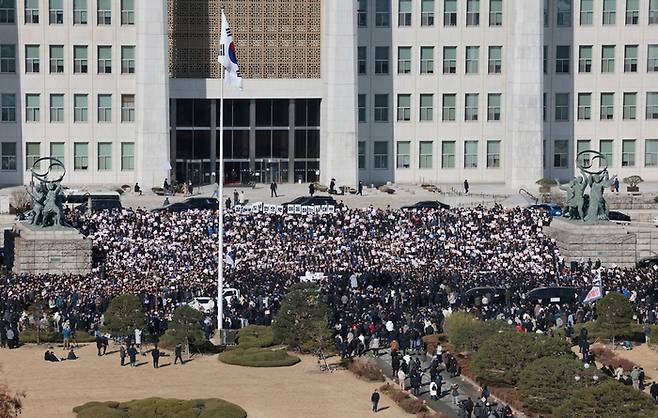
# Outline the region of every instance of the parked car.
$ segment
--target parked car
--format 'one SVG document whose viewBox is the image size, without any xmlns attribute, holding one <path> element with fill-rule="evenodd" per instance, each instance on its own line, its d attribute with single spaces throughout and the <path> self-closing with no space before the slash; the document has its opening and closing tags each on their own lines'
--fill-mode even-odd
<svg viewBox="0 0 658 418">
<path fill-rule="evenodd" d="M 200 296 L 195 298 L 187 305 L 201 312 L 206 313 L 211 313 L 215 308 L 216 297 Z M 240 298 L 240 290 L 233 288 L 224 288 L 223 293 L 225 302 L 224 302 L 227 306 L 231 306 L 232 300 L 234 298 Z"/>
<path fill-rule="evenodd" d="M 153 209 L 152 211 L 157 212 L 161 211 L 176 212 L 181 212 L 194 209 L 201 209 L 199 210 L 209 209 L 213 210 L 218 208 L 219 203 L 216 198 L 200 197 L 193 197 L 185 200 L 181 202 L 174 203 L 161 207 Z"/>
<path fill-rule="evenodd" d="M 326 205 L 337 206 L 337 203 L 333 197 L 329 196 L 302 196 L 284 204 L 284 208 L 288 205 L 317 206 Z"/>
<path fill-rule="evenodd" d="M 400 209 L 406 209 L 410 210 L 417 209 L 450 209 L 450 206 L 441 202 L 437 201 L 421 201 L 412 205 L 404 206 Z"/>
<path fill-rule="evenodd" d="M 622 212 L 616 211 L 609 211 L 609 219 L 610 221 L 619 222 L 631 222 L 631 217 L 628 215 Z"/>
<path fill-rule="evenodd" d="M 652 267 L 658 265 L 658 255 L 654 256 L 652 256 L 641 259 L 637 261 L 636 266 L 638 268 L 647 268 Z"/>
<path fill-rule="evenodd" d="M 560 205 L 553 203 L 545 203 L 543 204 L 536 204 L 529 207 L 532 209 L 537 209 L 546 211 L 550 216 L 554 217 L 558 217 L 563 216 L 564 212 Z"/>
<path fill-rule="evenodd" d="M 105 199 L 91 199 L 91 210 L 94 211 L 103 210 L 122 209 L 122 205 L 120 200 Z M 82 212 L 86 212 L 88 209 L 88 201 L 76 206 L 75 210 Z"/>
</svg>

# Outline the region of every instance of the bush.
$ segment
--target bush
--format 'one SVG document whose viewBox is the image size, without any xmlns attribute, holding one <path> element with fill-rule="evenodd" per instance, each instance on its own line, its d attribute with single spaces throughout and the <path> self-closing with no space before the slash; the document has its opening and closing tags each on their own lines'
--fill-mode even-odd
<svg viewBox="0 0 658 418">
<path fill-rule="evenodd" d="M 387 383 L 380 387 L 380 391 L 391 399 L 406 412 L 410 414 L 420 414 L 429 411 L 424 402 L 418 398 L 412 397 L 407 393 Z"/>
<path fill-rule="evenodd" d="M 39 336 L 39 343 L 63 343 L 63 337 L 61 333 L 54 331 L 40 331 Z M 19 333 L 19 339 L 22 344 L 37 344 L 37 330 L 25 330 Z M 78 343 L 89 343 L 95 341 L 95 337 L 86 332 L 80 331 L 75 332 L 75 341 Z"/>
<path fill-rule="evenodd" d="M 626 386 L 612 379 L 605 380 L 605 382 L 576 391 L 558 408 L 552 414 L 553 418 L 588 418 L 592 417 L 605 418 L 631 417 L 636 418 L 655 418 L 656 410 L 652 402 L 646 395 L 630 386 Z"/>
<path fill-rule="evenodd" d="M 595 376 L 600 382 L 605 376 L 594 367 L 584 368 L 583 363 L 577 360 L 563 356 L 564 357 L 544 357 L 532 362 L 520 373 L 518 381 L 518 397 L 530 411 L 540 413 L 551 413 L 553 409 L 559 407 L 568 396 L 575 390 L 593 382 Z M 580 380 L 576 381 L 574 376 L 580 376 Z"/>
<path fill-rule="evenodd" d="M 171 319 L 168 324 L 168 328 L 164 335 L 160 339 L 160 344 L 172 345 L 174 346 L 179 343 L 184 344 L 188 343 L 192 345 L 201 344 L 205 341 L 205 335 L 201 326 L 201 322 L 203 318 L 203 314 L 189 306 L 185 305 L 176 308 Z"/>
<path fill-rule="evenodd" d="M 265 348 L 274 345 L 274 340 L 272 327 L 256 325 L 250 325 L 239 330 L 236 337 L 237 343 L 241 348 L 247 348 L 256 347 Z"/>
<path fill-rule="evenodd" d="M 597 320 L 597 324 L 606 336 L 610 337 L 614 343 L 616 337 L 630 333 L 632 333 L 633 307 L 631 303 L 626 297 L 619 293 L 615 292 L 611 292 L 596 303 Z"/>
<path fill-rule="evenodd" d="M 284 350 L 269 350 L 255 347 L 245 349 L 238 347 L 238 348 L 220 353 L 218 357 L 220 361 L 227 364 L 250 367 L 282 367 L 291 366 L 300 362 L 300 358 L 296 356 L 291 356 Z"/>
<path fill-rule="evenodd" d="M 602 327 L 599 321 L 592 321 L 584 323 L 578 323 L 574 325 L 574 335 L 576 336 L 580 335 L 581 328 L 585 327 L 588 331 L 588 340 L 603 339 L 608 339 L 608 331 Z M 637 342 L 644 342 L 645 340 L 642 325 L 631 323 L 628 328 L 618 330 L 619 334 L 616 335 L 616 338 L 623 338 Z M 561 333 L 562 336 L 565 333 Z"/>
<path fill-rule="evenodd" d="M 590 350 L 595 356 L 596 360 L 605 365 L 611 365 L 615 368 L 621 366 L 626 373 L 632 371 L 633 367 L 638 366 L 638 365 L 630 360 L 617 356 L 613 351 L 607 348 L 602 346 L 597 345 L 590 348 Z"/>
<path fill-rule="evenodd" d="M 7 418 L 17 418 L 22 412 L 23 407 L 22 400 L 26 395 L 23 393 L 16 394 L 11 392 L 7 386 L 3 384 L 0 384 L 0 417 Z"/>
<path fill-rule="evenodd" d="M 73 412 L 77 414 L 77 418 L 131 418 L 135 417 L 154 418 L 174 418 L 178 417 L 193 418 L 247 418 L 247 412 L 239 406 L 221 399 L 205 399 L 185 400 L 153 398 L 120 403 L 112 401 L 106 402 L 92 402 L 73 408 Z"/>
<path fill-rule="evenodd" d="M 112 299 L 104 315 L 104 329 L 111 334 L 117 336 L 131 336 L 136 328 L 144 330 L 146 323 L 146 318 L 141 301 L 136 295 L 130 294 L 123 294 Z"/>
<path fill-rule="evenodd" d="M 385 377 L 380 369 L 371 361 L 365 358 L 357 358 L 349 361 L 348 365 L 348 369 L 353 373 L 364 380 L 373 382 L 376 381 L 383 382 L 385 381 Z"/>
<path fill-rule="evenodd" d="M 575 356 L 567 342 L 563 339 L 551 337 L 541 334 L 525 334 L 514 331 L 506 331 L 493 335 L 484 341 L 480 348 L 475 354 L 470 365 L 470 369 L 479 379 L 492 384 L 515 385 L 521 372 L 528 364 L 537 359 L 549 356 L 566 356 L 571 358 Z"/>
<path fill-rule="evenodd" d="M 386 185 L 383 185 L 378 187 L 378 190 L 383 193 L 394 194 L 396 190 L 391 187 Z"/>
<path fill-rule="evenodd" d="M 493 335 L 505 330 L 513 330 L 505 321 L 498 320 L 490 321 L 480 321 L 476 319 L 470 314 L 462 312 L 456 312 L 445 319 L 444 328 L 448 336 L 448 340 L 457 351 L 462 352 L 476 352 L 484 341 Z"/>
<path fill-rule="evenodd" d="M 314 182 L 315 190 L 324 193 L 328 191 L 328 186 L 316 182 L 315 184 Z"/>
<path fill-rule="evenodd" d="M 536 181 L 536 184 L 541 186 L 546 187 L 556 186 L 556 180 L 551 178 L 543 177 Z"/>
<path fill-rule="evenodd" d="M 427 335 L 422 337 L 422 340 L 425 345 L 427 352 L 428 353 L 432 354 L 436 353 L 436 349 L 439 344 L 445 336 L 444 334 L 430 334 L 432 335 Z"/>
<path fill-rule="evenodd" d="M 638 185 L 644 181 L 641 177 L 637 175 L 633 175 L 622 179 L 623 183 L 627 184 L 632 187 L 634 187 Z"/>
</svg>

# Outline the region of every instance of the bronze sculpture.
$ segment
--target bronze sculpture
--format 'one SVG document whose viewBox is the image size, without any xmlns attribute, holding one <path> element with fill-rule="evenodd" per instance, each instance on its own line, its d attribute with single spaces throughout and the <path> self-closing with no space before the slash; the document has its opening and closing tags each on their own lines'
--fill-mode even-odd
<svg viewBox="0 0 658 418">
<path fill-rule="evenodd" d="M 64 226 L 62 209 L 64 200 L 64 194 L 62 190 L 61 182 L 66 172 L 63 164 L 58 159 L 51 157 L 44 157 L 36 161 L 30 170 L 32 174 L 32 179 L 31 184 L 34 188 L 34 193 L 26 188 L 28 194 L 33 198 L 33 203 L 32 216 L 29 224 L 43 228 L 54 226 Z M 48 166 L 45 172 L 39 172 L 42 161 L 48 162 Z"/>
</svg>

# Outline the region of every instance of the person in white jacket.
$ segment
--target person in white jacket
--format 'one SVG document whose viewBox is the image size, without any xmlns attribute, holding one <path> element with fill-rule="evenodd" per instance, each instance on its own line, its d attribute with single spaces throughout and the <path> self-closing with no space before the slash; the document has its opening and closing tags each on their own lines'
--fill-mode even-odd
<svg viewBox="0 0 658 418">
<path fill-rule="evenodd" d="M 432 381 L 429 386 L 430 396 L 432 400 L 437 400 L 438 398 L 438 387 L 436 383 L 437 382 Z"/>
</svg>

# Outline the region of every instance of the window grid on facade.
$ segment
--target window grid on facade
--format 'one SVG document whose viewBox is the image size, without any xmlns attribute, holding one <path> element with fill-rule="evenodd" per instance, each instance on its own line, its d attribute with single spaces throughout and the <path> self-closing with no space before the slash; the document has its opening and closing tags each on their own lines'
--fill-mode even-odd
<svg viewBox="0 0 658 418">
<path fill-rule="evenodd" d="M 579 46 L 579 73 L 590 73 L 592 66 L 592 46 Z"/>
<path fill-rule="evenodd" d="M 411 73 L 411 47 L 404 46 L 406 47 L 398 47 L 398 74 L 407 74 Z"/>
<path fill-rule="evenodd" d="M 375 122 L 388 122 L 388 94 L 375 94 L 374 100 L 374 104 Z"/>
<path fill-rule="evenodd" d="M 616 0 L 603 0 L 603 25 L 614 25 L 616 21 Z"/>
<path fill-rule="evenodd" d="M 443 94 L 442 113 L 442 121 L 456 121 L 456 94 Z"/>
<path fill-rule="evenodd" d="M 543 0 L 543 17 L 544 27 L 548 27 L 550 22 L 550 13 L 548 0 Z"/>
<path fill-rule="evenodd" d="M 97 0 L 97 25 L 101 26 L 102 25 L 111 25 L 111 0 Z"/>
<path fill-rule="evenodd" d="M 578 139 L 576 145 L 576 149 L 577 163 L 578 163 L 584 166 L 589 166 L 590 162 L 590 156 L 586 153 L 578 156 L 581 152 L 586 151 L 591 149 L 591 141 L 587 139 Z"/>
<path fill-rule="evenodd" d="M 88 23 L 88 19 L 87 0 L 73 0 L 73 24 L 84 25 Z"/>
<path fill-rule="evenodd" d="M 0 44 L 0 73 L 16 73 L 16 49 L 14 44 Z"/>
<path fill-rule="evenodd" d="M 125 123 L 130 122 L 135 122 L 135 95 L 121 95 L 121 122 Z"/>
<path fill-rule="evenodd" d="M 637 25 L 639 22 L 639 0 L 626 0 L 626 4 L 625 25 Z"/>
<path fill-rule="evenodd" d="M 501 120 L 501 93 L 495 93 L 493 94 L 488 94 L 488 121 L 497 121 Z"/>
<path fill-rule="evenodd" d="M 580 26 L 589 26 L 593 24 L 593 0 L 580 0 Z"/>
<path fill-rule="evenodd" d="M 133 142 L 121 142 L 121 171 L 130 171 L 134 170 L 135 164 L 135 147 Z"/>
<path fill-rule="evenodd" d="M 411 121 L 411 94 L 398 94 L 397 117 L 397 121 Z"/>
<path fill-rule="evenodd" d="M 647 50 L 647 72 L 658 72 L 658 44 L 649 44 Z"/>
<path fill-rule="evenodd" d="M 612 120 L 614 117 L 614 93 L 601 93 L 600 98 L 600 120 Z"/>
<path fill-rule="evenodd" d="M 466 140 L 464 143 L 464 168 L 468 169 L 471 168 L 477 168 L 478 164 L 478 141 L 470 140 Z"/>
<path fill-rule="evenodd" d="M 98 60 L 97 64 L 98 68 L 98 74 L 110 74 L 112 71 L 112 50 L 111 46 L 98 46 Z"/>
<path fill-rule="evenodd" d="M 421 0 L 421 26 L 434 26 L 434 0 Z"/>
<path fill-rule="evenodd" d="M 645 139 L 645 167 L 654 167 L 658 166 L 658 139 Z"/>
<path fill-rule="evenodd" d="M 396 144 L 397 149 L 396 152 L 396 167 L 399 169 L 409 169 L 411 165 L 411 154 L 410 156 L 411 143 L 408 141 L 398 141 Z"/>
<path fill-rule="evenodd" d="M 0 122 L 16 122 L 16 95 L 4 93 L 0 95 Z"/>
<path fill-rule="evenodd" d="M 389 74 L 389 47 L 375 47 L 375 74 Z"/>
<path fill-rule="evenodd" d="M 602 54 L 601 73 L 614 73 L 615 53 L 615 45 L 603 45 L 602 48 Z"/>
<path fill-rule="evenodd" d="M 26 73 L 40 73 L 40 60 L 39 56 L 40 52 L 40 48 L 39 45 L 25 45 L 25 69 Z"/>
<path fill-rule="evenodd" d="M 479 69 L 478 70 L 479 52 L 479 47 L 475 46 L 466 46 L 466 61 L 465 66 L 466 74 L 477 74 Z"/>
<path fill-rule="evenodd" d="M 578 105 L 577 116 L 578 120 L 591 120 L 591 93 L 578 93 L 578 102 L 577 107 Z"/>
<path fill-rule="evenodd" d="M 646 97 L 646 119 L 650 120 L 654 120 L 658 119 L 658 92 L 647 92 Z"/>
<path fill-rule="evenodd" d="M 112 95 L 108 94 L 98 94 L 98 107 L 97 111 L 98 117 L 98 122 L 112 122 Z"/>
<path fill-rule="evenodd" d="M 365 141 L 359 141 L 358 144 L 358 168 L 361 169 L 366 169 L 366 145 Z"/>
<path fill-rule="evenodd" d="M 479 24 L 480 15 L 479 11 L 480 7 L 480 0 L 466 0 L 466 26 L 478 26 Z"/>
<path fill-rule="evenodd" d="M 36 162 L 41 158 L 40 147 L 41 144 L 37 142 L 26 142 L 26 168 L 31 168 L 35 166 Z M 34 167 L 39 169 L 41 167 Z"/>
<path fill-rule="evenodd" d="M 50 94 L 50 122 L 64 122 L 64 94 Z"/>
<path fill-rule="evenodd" d="M 465 121 L 478 121 L 478 101 L 479 95 L 476 93 L 466 93 L 465 96 Z"/>
<path fill-rule="evenodd" d="M 39 24 L 39 0 L 24 0 L 24 24 Z"/>
<path fill-rule="evenodd" d="M 65 164 L 65 144 L 62 142 L 51 142 L 50 145 L 50 157 L 55 159 L 59 161 L 63 164 Z"/>
<path fill-rule="evenodd" d="M 609 167 L 613 166 L 613 145 L 614 141 L 610 139 L 602 139 L 599 143 L 599 151 L 605 158 Z M 603 162 L 602 159 L 599 163 L 599 167 L 603 166 Z"/>
<path fill-rule="evenodd" d="M 420 94 L 420 121 L 433 121 L 433 94 Z"/>
<path fill-rule="evenodd" d="M 503 13 L 502 2 L 504 0 L 489 0 L 489 26 L 502 26 Z"/>
<path fill-rule="evenodd" d="M 556 46 L 556 73 L 570 73 L 570 46 Z"/>
<path fill-rule="evenodd" d="M 97 169 L 100 171 L 107 171 L 112 169 L 112 143 L 102 142 L 97 144 Z"/>
<path fill-rule="evenodd" d="M 569 93 L 555 93 L 555 121 L 562 122 L 569 121 L 569 114 L 570 110 L 569 101 Z"/>
<path fill-rule="evenodd" d="M 366 95 L 364 94 L 359 94 L 358 97 L 358 122 L 363 123 L 365 123 L 367 118 L 366 99 Z"/>
<path fill-rule="evenodd" d="M 555 140 L 554 143 L 554 164 L 553 164 L 555 168 L 568 168 L 569 148 L 569 140 Z"/>
<path fill-rule="evenodd" d="M 628 120 L 635 120 L 637 117 L 637 111 L 636 107 L 637 101 L 637 93 L 633 92 L 625 92 L 623 96 L 623 119 Z"/>
<path fill-rule="evenodd" d="M 64 47 L 61 45 L 52 45 L 49 47 L 50 59 L 50 73 L 64 73 Z"/>
<path fill-rule="evenodd" d="M 572 13 L 572 0 L 557 0 L 557 21 L 556 23 L 558 27 L 570 27 L 572 18 L 571 19 Z"/>
<path fill-rule="evenodd" d="M 452 46 L 450 47 L 443 47 L 443 74 L 455 74 L 457 67 L 457 48 Z"/>
<path fill-rule="evenodd" d="M 635 139 L 623 139 L 622 142 L 622 159 L 621 163 L 622 167 L 635 167 Z"/>
<path fill-rule="evenodd" d="M 455 168 L 456 164 L 455 159 L 455 141 L 443 141 L 442 144 L 441 167 L 445 169 Z"/>
<path fill-rule="evenodd" d="M 134 25 L 135 21 L 134 0 L 121 0 L 121 25 Z"/>
<path fill-rule="evenodd" d="M 74 122 L 88 122 L 88 95 L 84 94 L 75 94 L 74 97 Z"/>
<path fill-rule="evenodd" d="M 0 145 L 0 170 L 5 171 L 15 171 L 16 169 L 17 143 L 13 142 L 2 142 Z"/>
<path fill-rule="evenodd" d="M 375 5 L 375 27 L 390 27 L 390 0 L 376 0 Z"/>
<path fill-rule="evenodd" d="M 74 73 L 88 73 L 88 51 L 86 46 L 75 45 L 73 48 L 74 54 Z"/>
<path fill-rule="evenodd" d="M 388 142 L 382 141 L 374 141 L 374 147 L 373 160 L 375 169 L 388 169 Z"/>
<path fill-rule="evenodd" d="M 431 169 L 433 165 L 433 141 L 419 141 L 419 169 Z"/>
<path fill-rule="evenodd" d="M 358 27 L 367 27 L 367 8 L 368 0 L 358 0 L 357 7 L 357 19 Z"/>
<path fill-rule="evenodd" d="M 502 71 L 502 46 L 490 46 L 488 49 L 489 53 L 488 64 L 488 74 L 500 74 Z"/>
<path fill-rule="evenodd" d="M 121 46 L 121 68 L 122 74 L 131 74 L 135 73 L 135 46 Z"/>
<path fill-rule="evenodd" d="M 64 16 L 63 4 L 63 0 L 49 0 L 49 24 L 63 24 Z"/>
<path fill-rule="evenodd" d="M 26 122 L 40 122 L 40 94 L 26 94 L 25 107 L 26 105 Z"/>
<path fill-rule="evenodd" d="M 367 73 L 367 47 L 358 47 L 357 52 L 358 75 L 366 75 Z"/>
<path fill-rule="evenodd" d="M 398 0 L 398 26 L 403 27 L 407 26 L 411 26 L 412 20 L 412 5 L 411 0 Z"/>
<path fill-rule="evenodd" d="M 421 47 L 420 52 L 421 56 L 420 67 L 420 74 L 434 74 L 434 47 L 425 47 Z"/>
<path fill-rule="evenodd" d="M 658 0 L 649 0 L 648 25 L 649 24 L 650 25 L 654 24 L 658 24 Z"/>
<path fill-rule="evenodd" d="M 625 52 L 624 59 L 624 72 L 637 72 L 638 66 L 638 45 L 626 45 L 624 51 Z"/>
<path fill-rule="evenodd" d="M 500 168 L 501 157 L 500 152 L 500 140 L 488 140 L 487 143 L 487 168 Z"/>
<path fill-rule="evenodd" d="M 88 170 L 88 147 L 89 147 L 87 142 L 74 142 L 74 170 Z"/>
<path fill-rule="evenodd" d="M 457 26 L 457 0 L 444 0 L 444 26 L 448 27 L 451 26 Z"/>
</svg>

